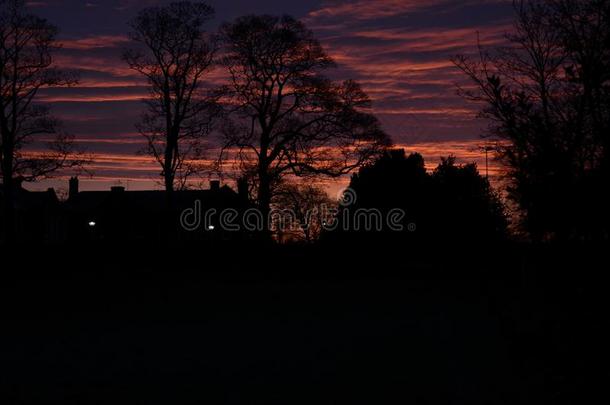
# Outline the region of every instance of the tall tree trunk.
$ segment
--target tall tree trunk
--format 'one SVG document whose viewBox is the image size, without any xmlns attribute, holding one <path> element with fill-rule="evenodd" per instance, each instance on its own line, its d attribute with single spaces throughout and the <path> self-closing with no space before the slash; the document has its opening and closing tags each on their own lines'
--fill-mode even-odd
<svg viewBox="0 0 610 405">
<path fill-rule="evenodd" d="M 165 189 L 168 194 L 173 194 L 174 190 L 174 176 L 166 173 L 164 177 L 164 181 Z"/>
<path fill-rule="evenodd" d="M 268 155 L 269 145 L 269 133 L 265 122 L 261 119 L 261 126 L 264 130 L 261 136 L 260 153 L 258 165 L 258 174 L 259 180 L 257 200 L 262 219 L 262 236 L 264 240 L 271 240 L 271 227 L 269 215 L 271 208 L 271 181 L 269 171 Z"/>
<path fill-rule="evenodd" d="M 9 142 L 5 142 L 4 144 L 2 164 L 3 196 L 3 230 L 4 242 L 8 245 L 16 242 L 16 225 L 14 199 L 15 199 L 15 185 L 13 177 L 12 168 L 13 163 L 12 158 L 13 151 Z"/>
<path fill-rule="evenodd" d="M 169 133 L 164 158 L 164 181 L 166 200 L 166 208 L 164 238 L 170 243 L 174 241 L 177 233 L 177 216 L 175 202 L 175 192 L 174 185 L 175 175 L 173 169 L 173 160 L 175 144 L 172 137 Z"/>
<path fill-rule="evenodd" d="M 271 239 L 271 234 L 270 223 L 269 218 L 271 202 L 271 183 L 269 177 L 266 171 L 262 172 L 259 172 L 259 183 L 257 199 L 263 222 L 262 223 L 263 228 L 262 231 L 262 235 L 264 239 Z"/>
</svg>

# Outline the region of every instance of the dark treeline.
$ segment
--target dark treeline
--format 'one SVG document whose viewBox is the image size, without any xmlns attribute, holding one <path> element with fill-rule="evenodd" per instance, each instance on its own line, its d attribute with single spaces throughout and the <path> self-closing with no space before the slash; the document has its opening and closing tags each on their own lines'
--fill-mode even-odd
<svg viewBox="0 0 610 405">
<path fill-rule="evenodd" d="M 402 239 L 407 242 L 457 244 L 465 242 L 482 241 L 489 243 L 505 240 L 508 235 L 508 223 L 503 204 L 486 179 L 480 175 L 475 164 L 456 165 L 454 157 L 444 158 L 431 174 L 427 172 L 423 157 L 418 154 L 406 155 L 404 150 L 391 150 L 373 164 L 362 168 L 352 178 L 346 198 L 354 198 L 353 202 L 339 208 L 337 230 L 326 235 L 330 241 L 337 238 L 379 240 Z M 397 224 L 388 224 L 387 220 L 393 211 L 399 215 Z M 376 209 L 381 215 L 371 215 L 370 209 Z"/>
<path fill-rule="evenodd" d="M 516 20 L 513 31 L 507 35 L 508 45 L 495 49 L 479 48 L 479 58 L 457 57 L 453 61 L 472 81 L 476 89 L 461 91 L 465 98 L 483 104 L 482 115 L 490 124 L 487 136 L 500 141 L 497 148 L 498 156 L 508 170 L 510 196 L 519 206 L 523 215 L 522 227 L 533 240 L 607 239 L 609 228 L 609 204 L 610 76 L 610 0 L 553 0 L 531 1 L 515 1 Z"/>
<path fill-rule="evenodd" d="M 262 214 L 265 238 L 274 233 L 277 240 L 316 240 L 329 220 L 307 212 L 332 202 L 315 183 L 325 178 L 336 178 L 354 172 L 349 193 L 356 193 L 353 208 L 340 205 L 339 213 L 375 208 L 386 215 L 396 208 L 406 211 L 398 237 L 450 241 L 453 234 L 469 239 L 501 240 L 516 235 L 533 241 L 602 240 L 608 239 L 608 137 L 610 122 L 609 88 L 610 0 L 524 0 L 515 2 L 515 29 L 507 35 L 507 46 L 490 50 L 479 47 L 478 59 L 459 55 L 452 60 L 474 83 L 475 90 L 460 90 L 466 99 L 483 104 L 481 114 L 490 124 L 486 137 L 496 141 L 497 158 L 505 166 L 508 198 L 516 209 L 507 217 L 503 201 L 472 164 L 457 165 L 453 157 L 445 157 L 433 173 L 427 173 L 421 157 L 391 150 L 391 141 L 371 111 L 371 100 L 355 80 L 331 81 L 330 73 L 335 63 L 305 24 L 288 16 L 243 16 L 211 33 L 206 27 L 214 17 L 214 10 L 206 3 L 184 1 L 144 9 L 129 23 L 132 45 L 123 54 L 124 62 L 147 81 L 151 93 L 137 128 L 147 141 L 145 151 L 159 164 L 169 216 L 168 239 L 174 236 L 179 204 L 175 193 L 187 189 L 204 176 L 233 177 Z M 54 25 L 31 14 L 23 0 L 0 1 L 0 103 L 2 228 L 5 242 L 14 239 L 21 184 L 65 172 L 69 168 L 85 168 L 89 158 L 75 148 L 72 137 L 64 133 L 48 109 L 35 103 L 39 88 L 76 85 L 77 77 L 56 68 L 52 58 L 59 46 Z M 289 209 L 298 224 L 296 232 L 281 235 L 270 213 L 274 209 Z M 27 146 L 48 135 L 56 136 L 45 154 L 28 154 Z M 225 83 L 210 83 L 211 72 L 223 71 Z M 348 227 L 340 234 L 363 233 Z M 336 222 L 345 228 L 345 218 L 338 217 Z"/>
</svg>

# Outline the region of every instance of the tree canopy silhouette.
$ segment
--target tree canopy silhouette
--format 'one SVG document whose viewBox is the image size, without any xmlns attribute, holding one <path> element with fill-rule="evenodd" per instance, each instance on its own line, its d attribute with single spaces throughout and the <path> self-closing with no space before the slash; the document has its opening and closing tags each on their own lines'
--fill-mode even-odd
<svg viewBox="0 0 610 405">
<path fill-rule="evenodd" d="M 189 177 L 200 172 L 205 166 L 201 164 L 206 148 L 206 136 L 210 132 L 213 119 L 216 111 L 214 97 L 203 89 L 204 78 L 211 70 L 217 47 L 213 37 L 205 31 L 204 26 L 214 15 L 213 9 L 204 3 L 184 1 L 143 9 L 130 24 L 132 29 L 131 38 L 140 48 L 125 51 L 123 58 L 131 68 L 146 78 L 150 87 L 150 98 L 146 100 L 147 110 L 137 128 L 147 141 L 147 151 L 162 168 L 161 174 L 168 196 L 176 188 L 185 188 Z"/>
<path fill-rule="evenodd" d="M 21 181 L 33 181 L 51 176 L 59 170 L 83 165 L 86 160 L 82 154 L 77 151 L 71 136 L 62 131 L 61 122 L 51 115 L 48 106 L 35 103 L 39 90 L 51 87 L 69 86 L 76 84 L 76 77 L 72 74 L 58 70 L 54 64 L 54 54 L 60 47 L 56 40 L 57 28 L 43 19 L 29 13 L 24 0 L 0 0 L 0 170 L 2 179 L 4 229 L 7 234 L 5 239 L 11 242 L 14 229 L 14 195 Z M 39 148 L 43 144 L 42 152 L 28 152 L 27 148 L 36 144 Z"/>
<path fill-rule="evenodd" d="M 431 175 L 426 171 L 424 159 L 421 155 L 414 153 L 407 156 L 403 149 L 390 150 L 373 164 L 362 168 L 352 176 L 348 191 L 352 194 L 353 204 L 342 207 L 337 217 L 340 223 L 335 227 L 347 238 L 351 236 L 380 239 L 407 239 L 414 242 L 452 243 L 476 240 L 500 240 L 506 236 L 507 222 L 501 201 L 489 184 L 488 180 L 480 175 L 475 164 L 457 165 L 454 157 L 444 158 Z M 373 209 L 381 213 L 384 218 L 393 210 L 401 209 L 405 214 L 401 221 L 402 233 L 390 228 L 386 223 L 381 222 L 381 234 L 362 228 L 362 214 Z"/>
<path fill-rule="evenodd" d="M 229 71 L 230 79 L 224 90 L 228 119 L 223 129 L 224 149 L 221 161 L 228 159 L 236 160 L 241 170 L 249 175 L 256 187 L 256 200 L 266 218 L 276 186 L 287 176 L 340 176 L 353 170 L 377 155 L 390 143 L 378 121 L 369 111 L 371 101 L 355 81 L 333 82 L 324 74 L 335 64 L 304 24 L 288 16 L 278 17 L 265 15 L 242 17 L 220 29 L 224 48 L 222 64 Z"/>
<path fill-rule="evenodd" d="M 476 164 L 472 163 L 457 166 L 455 157 L 451 156 L 447 158 L 441 158 L 441 162 L 431 175 L 434 201 L 431 206 L 437 210 L 431 216 L 434 220 L 435 227 L 440 233 L 444 230 L 451 233 L 451 237 L 458 237 L 465 236 L 489 241 L 506 238 L 508 224 L 504 206 L 501 199 L 491 187 L 487 178 L 480 175 Z"/>
<path fill-rule="evenodd" d="M 490 127 L 487 135 L 504 141 L 498 149 L 499 158 L 506 164 L 510 181 L 509 194 L 524 212 L 524 227 L 534 239 L 608 238 L 608 209 L 610 114 L 610 0 L 550 0 L 536 1 L 524 0 L 515 2 L 516 18 L 514 32 L 508 35 L 510 44 L 493 52 L 480 48 L 477 59 L 459 55 L 453 61 L 475 84 L 476 90 L 462 90 L 461 94 L 467 99 L 484 104 L 480 115 L 490 121 Z"/>
<path fill-rule="evenodd" d="M 275 234 L 276 239 L 280 242 L 302 242 L 311 243 L 319 240 L 327 221 L 331 221 L 336 209 L 336 202 L 331 199 L 323 188 L 314 185 L 291 182 L 287 182 L 277 187 L 272 203 L 276 215 L 272 216 L 276 223 L 272 223 L 271 227 Z"/>
</svg>

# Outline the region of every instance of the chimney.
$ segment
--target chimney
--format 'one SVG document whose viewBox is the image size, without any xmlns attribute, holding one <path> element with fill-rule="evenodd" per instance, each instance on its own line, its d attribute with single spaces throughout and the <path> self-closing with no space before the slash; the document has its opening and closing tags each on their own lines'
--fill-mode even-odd
<svg viewBox="0 0 610 405">
<path fill-rule="evenodd" d="M 69 180 L 69 199 L 71 199 L 75 197 L 79 192 L 79 181 L 77 177 L 71 177 Z"/>
<path fill-rule="evenodd" d="M 237 182 L 237 188 L 239 197 L 245 201 L 249 200 L 249 189 L 248 182 L 247 178 L 241 177 L 243 178 L 238 179 Z"/>
<path fill-rule="evenodd" d="M 214 180 L 210 181 L 210 190 L 214 191 L 218 191 L 220 188 L 220 181 L 218 180 Z"/>
</svg>

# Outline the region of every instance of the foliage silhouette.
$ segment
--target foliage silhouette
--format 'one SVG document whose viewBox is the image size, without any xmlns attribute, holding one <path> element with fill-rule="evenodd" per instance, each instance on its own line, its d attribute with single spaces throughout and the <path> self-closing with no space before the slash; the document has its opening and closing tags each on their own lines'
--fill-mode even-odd
<svg viewBox="0 0 610 405">
<path fill-rule="evenodd" d="M 332 216 L 336 209 L 336 201 L 332 200 L 323 188 L 317 186 L 290 182 L 279 186 L 272 201 L 272 208 L 278 212 L 274 217 L 276 223 L 271 224 L 277 242 L 303 242 L 310 243 L 318 241 L 328 221 L 332 220 Z"/>
<path fill-rule="evenodd" d="M 146 152 L 151 155 L 160 166 L 165 189 L 170 197 L 175 188 L 184 189 L 190 177 L 201 172 L 205 167 L 202 163 L 206 149 L 206 139 L 217 111 L 215 97 L 205 91 L 203 83 L 212 68 L 217 47 L 213 36 L 205 31 L 204 25 L 215 16 L 213 9 L 204 3 L 182 2 L 143 9 L 130 24 L 132 29 L 131 38 L 140 47 L 125 51 L 123 58 L 130 68 L 147 79 L 150 89 L 150 97 L 146 100 L 147 110 L 137 128 L 147 141 Z"/>
<path fill-rule="evenodd" d="M 510 181 L 509 195 L 523 211 L 523 227 L 534 240 L 561 239 L 607 239 L 609 227 L 608 207 L 610 119 L 610 0 L 550 0 L 536 1 L 515 1 L 516 18 L 514 32 L 508 36 L 510 44 L 492 52 L 479 48 L 479 57 L 475 59 L 462 55 L 454 58 L 454 63 L 473 81 L 476 90 L 460 90 L 465 99 L 484 104 L 480 115 L 491 122 L 487 136 L 499 139 L 498 156 L 507 167 Z"/>
<path fill-rule="evenodd" d="M 238 169 L 248 176 L 256 191 L 256 200 L 266 219 L 275 189 L 285 177 L 340 176 L 357 168 L 379 154 L 390 143 L 377 120 L 370 112 L 370 99 L 355 81 L 334 82 L 326 76 L 327 71 L 334 66 L 334 62 L 302 22 L 288 16 L 278 17 L 265 15 L 242 17 L 220 29 L 224 46 L 222 64 L 229 72 L 229 83 L 223 89 L 227 120 L 223 129 L 224 149 L 219 162 L 229 159 L 237 162 Z"/>
<path fill-rule="evenodd" d="M 421 155 L 414 153 L 407 156 L 403 149 L 395 149 L 388 152 L 373 164 L 362 168 L 351 179 L 350 190 L 356 197 L 355 203 L 342 208 L 338 215 L 338 221 L 348 222 L 338 226 L 339 231 L 330 233 L 332 240 L 359 238 L 375 240 L 394 239 L 422 243 L 430 242 L 439 243 L 453 243 L 476 240 L 487 241 L 504 239 L 507 234 L 507 221 L 501 201 L 489 184 L 488 180 L 480 175 L 475 164 L 456 165 L 454 157 L 444 158 L 432 174 L 427 173 L 424 160 Z M 385 223 L 380 237 L 376 232 L 366 232 L 358 218 L 358 211 L 376 209 L 386 216 L 393 210 L 400 209 L 406 214 L 402 220 L 402 232 L 396 232 Z"/>
<path fill-rule="evenodd" d="M 36 104 L 36 99 L 40 90 L 45 88 L 71 86 L 78 82 L 74 74 L 58 70 L 54 63 L 54 55 L 60 46 L 56 40 L 57 28 L 43 19 L 31 14 L 24 0 L 0 0 L 0 173 L 2 180 L 2 193 L 3 208 L 0 214 L 0 226 L 4 231 L 4 239 L 9 243 L 13 240 L 15 229 L 15 199 L 24 180 L 29 182 L 50 177 L 61 169 L 82 167 L 88 159 L 75 147 L 72 136 L 62 130 L 60 121 L 50 114 L 49 106 Z M 32 147 L 35 142 L 45 145 L 43 150 L 28 154 L 28 146 Z"/>
</svg>

